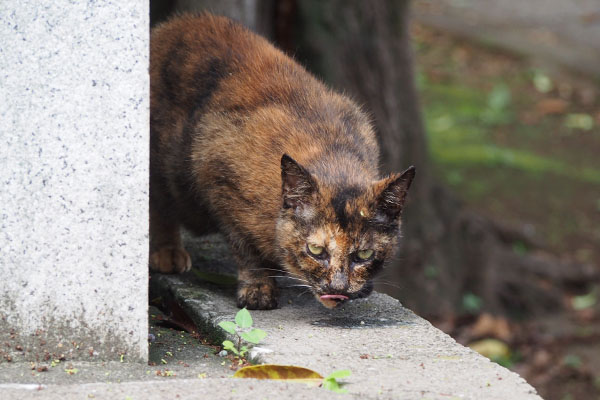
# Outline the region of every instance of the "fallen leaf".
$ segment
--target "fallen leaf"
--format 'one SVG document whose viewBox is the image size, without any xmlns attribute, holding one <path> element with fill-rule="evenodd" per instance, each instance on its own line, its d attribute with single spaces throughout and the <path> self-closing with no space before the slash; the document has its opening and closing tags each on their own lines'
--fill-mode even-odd
<svg viewBox="0 0 600 400">
<path fill-rule="evenodd" d="M 512 337 L 512 333 L 507 320 L 501 317 L 495 317 L 488 313 L 482 313 L 470 330 L 473 337 L 481 337 L 492 336 L 505 341 L 509 341 Z"/>
<path fill-rule="evenodd" d="M 301 382 L 316 386 L 320 385 L 323 381 L 323 376 L 316 372 L 307 368 L 294 366 L 270 364 L 264 364 L 245 367 L 238 370 L 233 377 L 240 378 L 265 379 L 282 380 Z"/>
<path fill-rule="evenodd" d="M 487 339 L 483 339 L 472 343 L 467 346 L 484 356 L 491 359 L 500 358 L 508 358 L 510 355 L 510 350 L 508 346 L 503 342 L 499 340 L 495 339 Z"/>
<path fill-rule="evenodd" d="M 580 17 L 581 21 L 586 24 L 592 24 L 597 22 L 600 21 L 600 11 L 593 11 L 595 12 L 591 12 L 581 15 Z"/>
<path fill-rule="evenodd" d="M 547 93 L 553 89 L 553 83 L 551 79 L 545 74 L 538 70 L 534 72 L 533 81 L 534 86 L 539 92 L 543 93 Z"/>
<path fill-rule="evenodd" d="M 539 115 L 560 114 L 564 113 L 568 107 L 568 102 L 561 99 L 555 98 L 548 98 L 544 99 L 537 103 L 535 107 L 536 111 Z"/>
<path fill-rule="evenodd" d="M 590 308 L 594 306 L 597 302 L 597 298 L 596 291 L 592 289 L 592 291 L 585 295 L 577 296 L 573 297 L 571 301 L 572 308 L 576 310 L 582 310 Z"/>
<path fill-rule="evenodd" d="M 567 128 L 585 130 L 589 131 L 593 128 L 594 124 L 594 120 L 591 115 L 583 113 L 577 113 L 573 114 L 568 114 L 565 120 L 565 125 Z"/>
</svg>

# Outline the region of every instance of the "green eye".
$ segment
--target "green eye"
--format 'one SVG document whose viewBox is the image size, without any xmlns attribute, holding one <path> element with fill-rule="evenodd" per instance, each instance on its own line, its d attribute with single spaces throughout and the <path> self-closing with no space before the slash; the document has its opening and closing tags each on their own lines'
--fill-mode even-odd
<svg viewBox="0 0 600 400">
<path fill-rule="evenodd" d="M 374 252 L 372 249 L 368 249 L 366 250 L 360 250 L 356 253 L 358 258 L 361 260 L 367 260 L 371 258 Z"/>
<path fill-rule="evenodd" d="M 324 247 L 320 246 L 312 245 L 313 244 L 308 244 L 308 248 L 309 252 L 313 255 L 318 256 L 322 255 L 324 252 Z"/>
</svg>

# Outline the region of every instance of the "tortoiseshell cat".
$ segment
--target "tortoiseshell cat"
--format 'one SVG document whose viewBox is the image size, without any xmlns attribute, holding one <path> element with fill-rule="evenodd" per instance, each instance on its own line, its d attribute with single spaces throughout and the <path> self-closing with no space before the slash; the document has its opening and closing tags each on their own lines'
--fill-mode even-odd
<svg viewBox="0 0 600 400">
<path fill-rule="evenodd" d="M 366 296 L 372 291 L 372 279 L 392 253 L 399 236 L 401 210 L 415 172 L 414 167 L 382 179 L 378 178 L 378 144 L 368 117 L 353 101 L 328 89 L 303 68 L 264 39 L 226 18 L 203 14 L 177 17 L 155 28 L 151 36 L 151 107 L 150 268 L 166 274 L 190 270 L 191 259 L 182 246 L 179 229 L 183 226 L 198 234 L 219 230 L 227 238 L 238 267 L 237 306 L 252 309 L 271 309 L 277 307 L 277 289 L 273 269 L 282 268 L 300 283 L 308 285 L 317 299 L 329 308 L 344 300 Z"/>
</svg>

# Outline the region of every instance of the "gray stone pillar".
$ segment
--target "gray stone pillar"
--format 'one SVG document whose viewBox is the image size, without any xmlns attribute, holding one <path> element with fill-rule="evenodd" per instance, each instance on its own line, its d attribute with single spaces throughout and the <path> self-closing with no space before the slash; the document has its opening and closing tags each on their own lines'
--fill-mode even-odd
<svg viewBox="0 0 600 400">
<path fill-rule="evenodd" d="M 99 359 L 147 360 L 147 345 L 149 95 L 148 62 L 149 33 L 148 2 L 144 0 L 117 1 L 71 0 L 1 0 L 0 5 L 0 341 L 5 358 L 42 359 L 46 353 L 53 357 L 90 360 Z"/>
</svg>

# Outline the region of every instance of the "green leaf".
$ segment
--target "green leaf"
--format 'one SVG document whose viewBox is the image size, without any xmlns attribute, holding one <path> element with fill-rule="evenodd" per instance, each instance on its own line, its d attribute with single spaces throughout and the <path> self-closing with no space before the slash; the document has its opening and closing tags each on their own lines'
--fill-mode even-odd
<svg viewBox="0 0 600 400">
<path fill-rule="evenodd" d="M 253 323 L 252 318 L 249 312 L 246 308 L 242 308 L 244 309 L 239 310 L 235 317 L 235 321 L 240 328 L 249 328 L 251 327 Z"/>
<path fill-rule="evenodd" d="M 424 270 L 424 274 L 427 279 L 434 279 L 438 277 L 439 273 L 438 268 L 434 265 L 427 265 Z"/>
<path fill-rule="evenodd" d="M 522 241 L 517 241 L 513 243 L 512 247 L 514 252 L 519 255 L 523 255 L 527 254 L 529 250 L 526 244 Z"/>
<path fill-rule="evenodd" d="M 267 334 L 266 332 L 260 329 L 252 329 L 252 330 L 248 332 L 244 332 L 240 333 L 240 336 L 246 341 L 255 344 L 257 344 L 265 338 Z"/>
<path fill-rule="evenodd" d="M 324 389 L 332 391 L 338 393 L 348 393 L 347 389 L 342 389 L 337 381 L 333 378 L 327 378 L 323 380 L 322 386 Z"/>
<path fill-rule="evenodd" d="M 581 113 L 577 114 L 567 114 L 565 121 L 565 126 L 572 129 L 591 130 L 594 126 L 594 120 L 592 116 L 588 114 Z"/>
<path fill-rule="evenodd" d="M 563 362 L 564 366 L 565 365 L 572 368 L 577 368 L 581 367 L 582 363 L 582 362 L 581 358 L 577 355 L 571 354 L 569 354 L 564 357 Z"/>
<path fill-rule="evenodd" d="M 550 78 L 545 74 L 539 70 L 535 71 L 534 70 L 533 83 L 537 90 L 542 93 L 547 93 L 553 89 L 553 84 Z"/>
<path fill-rule="evenodd" d="M 238 350 L 236 349 L 234 343 L 228 340 L 224 340 L 226 341 L 223 341 L 223 348 L 226 350 L 231 351 L 237 355 L 238 354 L 239 354 Z"/>
<path fill-rule="evenodd" d="M 496 84 L 490 93 L 488 97 L 488 105 L 490 109 L 497 110 L 501 110 L 505 108 L 510 104 L 511 98 L 511 94 L 510 90 L 507 85 L 503 84 Z"/>
<path fill-rule="evenodd" d="M 227 332 L 231 334 L 235 334 L 237 325 L 233 322 L 229 321 L 223 321 L 218 324 L 218 325 Z"/>
<path fill-rule="evenodd" d="M 470 313 L 474 313 L 478 312 L 481 308 L 483 304 L 483 300 L 478 296 L 472 293 L 468 292 L 463 295 L 462 306 L 464 310 Z"/>
<path fill-rule="evenodd" d="M 341 379 L 347 377 L 351 375 L 351 371 L 349 370 L 337 370 L 339 371 L 335 371 L 326 377 L 325 379 Z"/>
<path fill-rule="evenodd" d="M 597 301 L 596 291 L 592 291 L 585 295 L 577 296 L 573 297 L 572 302 L 572 307 L 576 310 L 581 310 L 593 307 Z"/>
</svg>

